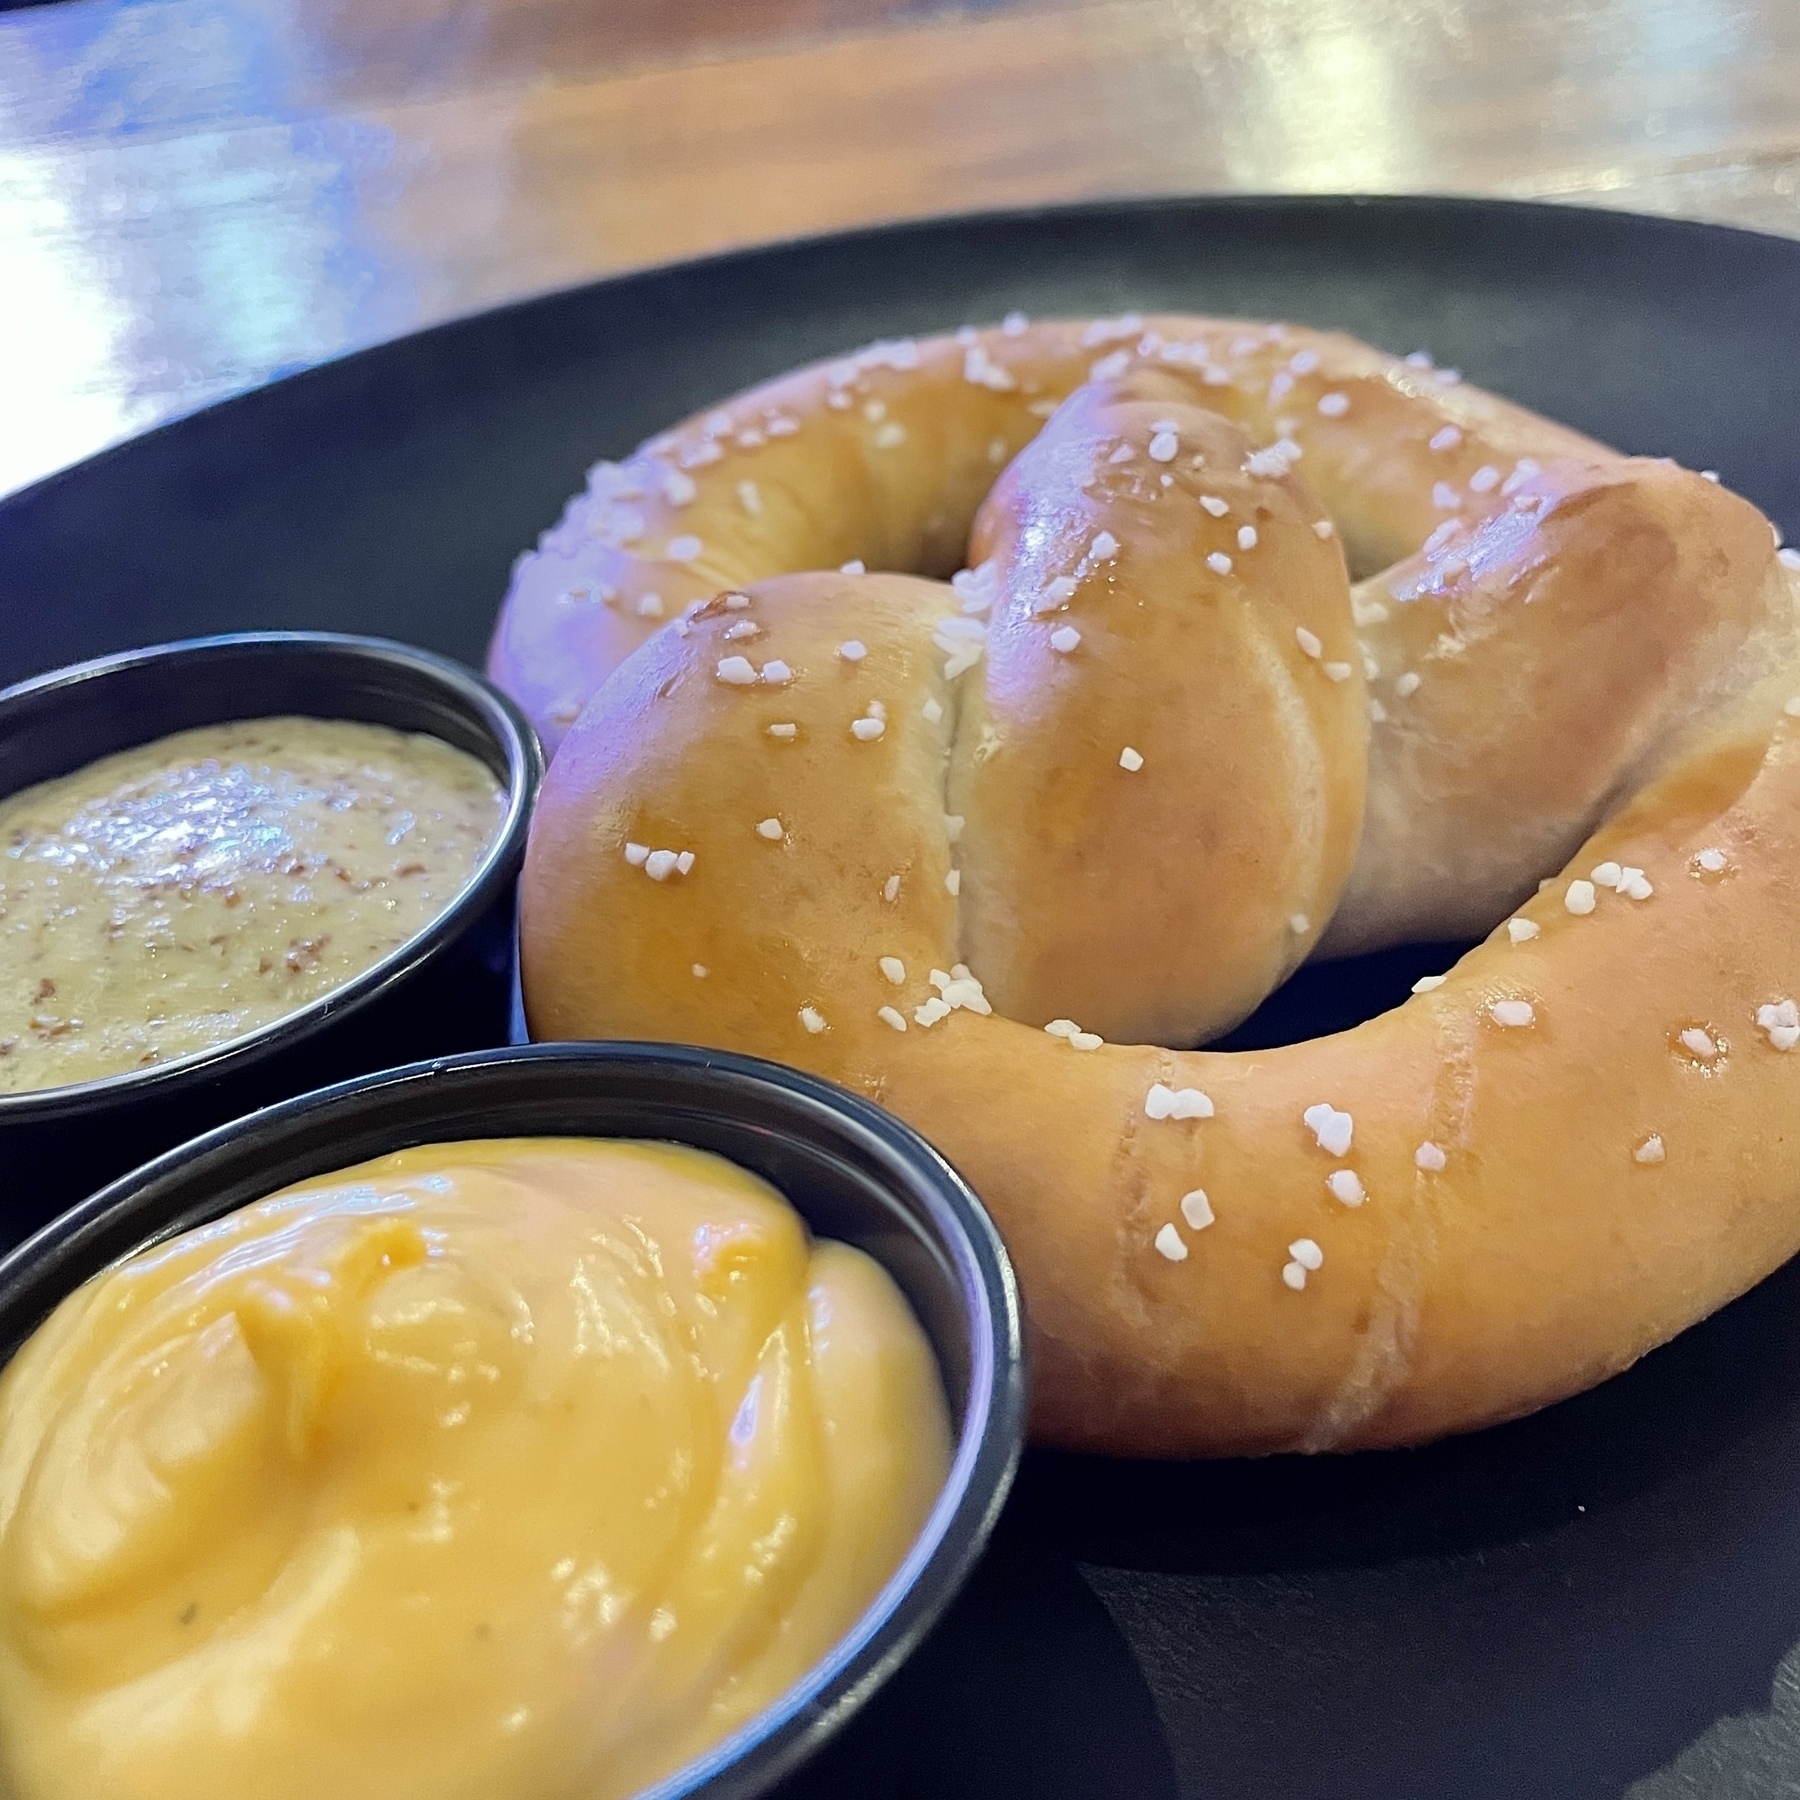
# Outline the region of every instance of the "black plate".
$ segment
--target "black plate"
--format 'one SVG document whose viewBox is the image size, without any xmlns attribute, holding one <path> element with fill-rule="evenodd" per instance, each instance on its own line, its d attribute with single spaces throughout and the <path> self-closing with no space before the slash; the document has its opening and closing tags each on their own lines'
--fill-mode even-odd
<svg viewBox="0 0 1800 1800">
<path fill-rule="evenodd" d="M 1776 1679 L 1800 1632 L 1800 1268 L 1791 1268 L 1621 1379 L 1530 1421 L 1419 1453 L 1160 1469 L 1033 1455 L 988 1559 L 934 1640 L 792 1790 L 812 1800 L 1278 1796 L 1283 1800 L 1612 1800 L 1648 1776 L 1641 1800 L 1800 1792 L 1800 1656 Z M 586 465 L 759 376 L 861 340 L 1026 310 L 1078 314 L 1135 306 L 1238 312 L 1344 327 L 1400 352 L 1422 345 L 1478 381 L 1625 447 L 1716 469 L 1793 533 L 1800 528 L 1800 244 L 1713 228 L 1496 202 L 1293 200 L 1151 203 L 911 226 L 746 254 L 600 285 L 452 325 L 299 377 L 148 436 L 0 505 L 0 680 L 140 641 L 264 624 L 377 630 L 478 660 L 512 557 L 554 518 Z M 1301 1036 L 1391 1002 L 1420 962 L 1403 956 L 1305 974 L 1252 1029 Z"/>
</svg>

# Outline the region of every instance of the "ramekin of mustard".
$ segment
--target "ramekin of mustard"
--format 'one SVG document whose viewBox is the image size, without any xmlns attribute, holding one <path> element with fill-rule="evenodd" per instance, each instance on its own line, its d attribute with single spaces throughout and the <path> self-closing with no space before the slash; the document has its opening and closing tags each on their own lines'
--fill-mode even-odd
<svg viewBox="0 0 1800 1800">
<path fill-rule="evenodd" d="M 1020 1310 L 1010 1268 L 986 1213 L 942 1158 L 893 1116 L 820 1080 L 745 1058 L 663 1045 L 538 1045 L 446 1059 L 352 1081 L 207 1134 L 99 1193 L 0 1262 L 0 1341 L 16 1347 L 0 1379 L 0 1791 L 21 1800 L 224 1800 L 619 1800 L 642 1791 L 735 1800 L 761 1793 L 844 1721 L 921 1636 L 973 1565 L 1011 1480 L 1025 1419 Z"/>
<path fill-rule="evenodd" d="M 314 633 L 261 633 L 153 647 L 61 671 L 0 692 L 0 1245 L 13 1242 L 64 1206 L 167 1147 L 257 1106 L 371 1069 L 508 1041 L 512 891 L 542 760 L 530 729 L 507 700 L 469 669 L 400 644 Z"/>
</svg>

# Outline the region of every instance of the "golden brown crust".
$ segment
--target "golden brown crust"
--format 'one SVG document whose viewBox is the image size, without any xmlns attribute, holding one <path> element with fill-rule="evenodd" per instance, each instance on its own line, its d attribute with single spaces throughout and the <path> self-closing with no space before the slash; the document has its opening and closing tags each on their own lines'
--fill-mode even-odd
<svg viewBox="0 0 1800 1800">
<path fill-rule="evenodd" d="M 1749 1285 L 1800 1246 L 1799 1048 L 1800 951 L 1793 931 L 1800 783 L 1792 592 L 1754 508 L 1672 467 L 1620 458 L 1461 388 L 1419 393 L 1378 358 L 1392 461 L 1428 482 L 1425 503 L 1397 477 L 1346 490 L 1333 517 L 1367 545 L 1432 525 L 1433 436 L 1453 414 L 1468 440 L 1516 445 L 1505 475 L 1475 490 L 1461 471 L 1464 527 L 1349 595 L 1311 505 L 1355 460 L 1308 440 L 1297 472 L 1190 409 L 1210 399 L 1192 364 L 1106 371 L 1047 426 L 973 524 L 988 569 L 973 595 L 905 575 L 789 574 L 712 601 L 618 666 L 563 744 L 546 782 L 521 890 L 524 981 L 534 1034 L 637 1036 L 721 1044 L 813 1068 L 880 1099 L 930 1135 L 983 1193 L 1019 1265 L 1036 1351 L 1035 1431 L 1048 1441 L 1137 1454 L 1201 1454 L 1408 1443 L 1518 1414 L 1601 1379 Z M 1302 887 L 1335 898 L 1357 835 L 1365 655 L 1375 666 L 1363 856 L 1338 908 L 1365 942 L 1416 928 L 1415 884 L 1485 925 L 1603 818 L 1575 859 L 1429 992 L 1349 1033 L 1273 1052 L 1229 1055 L 1049 1035 L 1044 1014 L 1137 1039 L 1240 1013 L 1297 953 L 1269 939 L 1270 910 Z M 965 597 L 990 613 L 984 657 L 956 653 Z M 1293 800 L 1307 747 L 1338 788 L 1318 805 Z M 1357 345 L 1294 375 L 1344 392 Z M 1258 645 L 1280 664 L 1253 700 L 1243 695 Z M 895 511 L 882 528 L 917 549 L 931 534 Z M 824 489 L 859 506 L 873 489 L 820 473 Z M 1233 554 L 1229 575 L 1199 578 L 1194 555 Z M 786 547 L 793 563 L 822 542 L 816 519 Z M 1158 462 L 1148 442 L 1173 421 L 1177 454 Z M 1254 518 L 1258 542 L 1240 555 L 1220 545 Z M 1048 584 L 1068 572 L 1066 606 L 1041 609 Z M 1325 338 L 1298 333 L 1278 345 L 1287 361 Z M 1263 863 L 1253 825 L 1272 807 Z"/>
<path fill-rule="evenodd" d="M 1305 451 L 1307 483 L 1343 531 L 1353 574 L 1371 573 L 1414 551 L 1444 515 L 1432 499 L 1436 481 L 1455 487 L 1470 519 L 1493 508 L 1469 483 L 1488 467 L 1504 476 L 1521 456 L 1606 456 L 1605 448 L 1499 399 L 1336 333 L 1226 319 L 1124 315 L 1115 320 L 1051 321 L 884 344 L 780 377 L 690 419 L 618 464 L 598 463 L 558 524 L 518 563 L 490 653 L 490 672 L 517 697 L 552 750 L 608 670 L 692 601 L 793 568 L 831 569 L 856 558 L 871 568 L 947 576 L 961 565 L 976 512 L 1001 469 L 1039 432 L 1047 415 L 1083 382 L 1150 370 L 1184 379 L 1193 397 L 1267 444 L 1287 435 Z M 1336 417 L 1318 410 L 1335 393 L 1349 409 Z"/>
</svg>

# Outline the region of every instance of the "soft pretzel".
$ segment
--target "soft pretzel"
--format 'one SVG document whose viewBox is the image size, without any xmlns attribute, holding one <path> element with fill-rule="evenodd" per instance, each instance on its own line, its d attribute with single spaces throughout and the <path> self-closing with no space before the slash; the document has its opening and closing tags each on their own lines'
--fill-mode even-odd
<svg viewBox="0 0 1800 1800">
<path fill-rule="evenodd" d="M 1090 1449 L 1178 1455 L 1410 1443 L 1514 1415 L 1592 1384 L 1747 1287 L 1800 1247 L 1800 958 L 1790 873 L 1800 848 L 1800 674 L 1793 583 L 1754 507 L 1672 464 L 1625 458 L 1440 375 L 1335 336 L 1234 322 L 1167 319 L 1026 327 L 877 350 L 772 384 L 654 443 L 593 487 L 517 573 L 493 666 L 542 721 L 606 677 L 559 752 L 543 792 L 522 885 L 523 980 L 535 1035 L 656 1037 L 719 1044 L 810 1066 L 874 1095 L 928 1133 L 984 1194 L 1018 1263 L 1034 1331 L 1037 1435 Z M 1180 1052 L 1240 1017 L 1309 952 L 1484 930 L 1517 908 L 1440 982 L 1354 1031 L 1269 1053 Z M 784 573 L 851 558 L 941 571 L 960 556 L 974 565 L 953 587 L 900 574 Z M 631 654 L 646 591 L 669 612 L 724 587 Z"/>
</svg>

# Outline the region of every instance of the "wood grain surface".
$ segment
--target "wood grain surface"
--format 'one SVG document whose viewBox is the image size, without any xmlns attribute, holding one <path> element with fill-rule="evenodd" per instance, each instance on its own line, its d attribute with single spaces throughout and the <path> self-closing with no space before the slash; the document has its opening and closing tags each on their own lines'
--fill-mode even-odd
<svg viewBox="0 0 1800 1800">
<path fill-rule="evenodd" d="M 1538 196 L 1700 217 L 1800 235 L 1800 3 L 1775 0 L 1011 0 L 948 7 L 912 0 L 66 0 L 0 13 L 0 489 L 17 486 L 147 425 L 282 372 L 463 312 L 608 272 L 758 240 L 904 216 L 1102 196 L 1210 191 L 1437 192 Z"/>
</svg>

